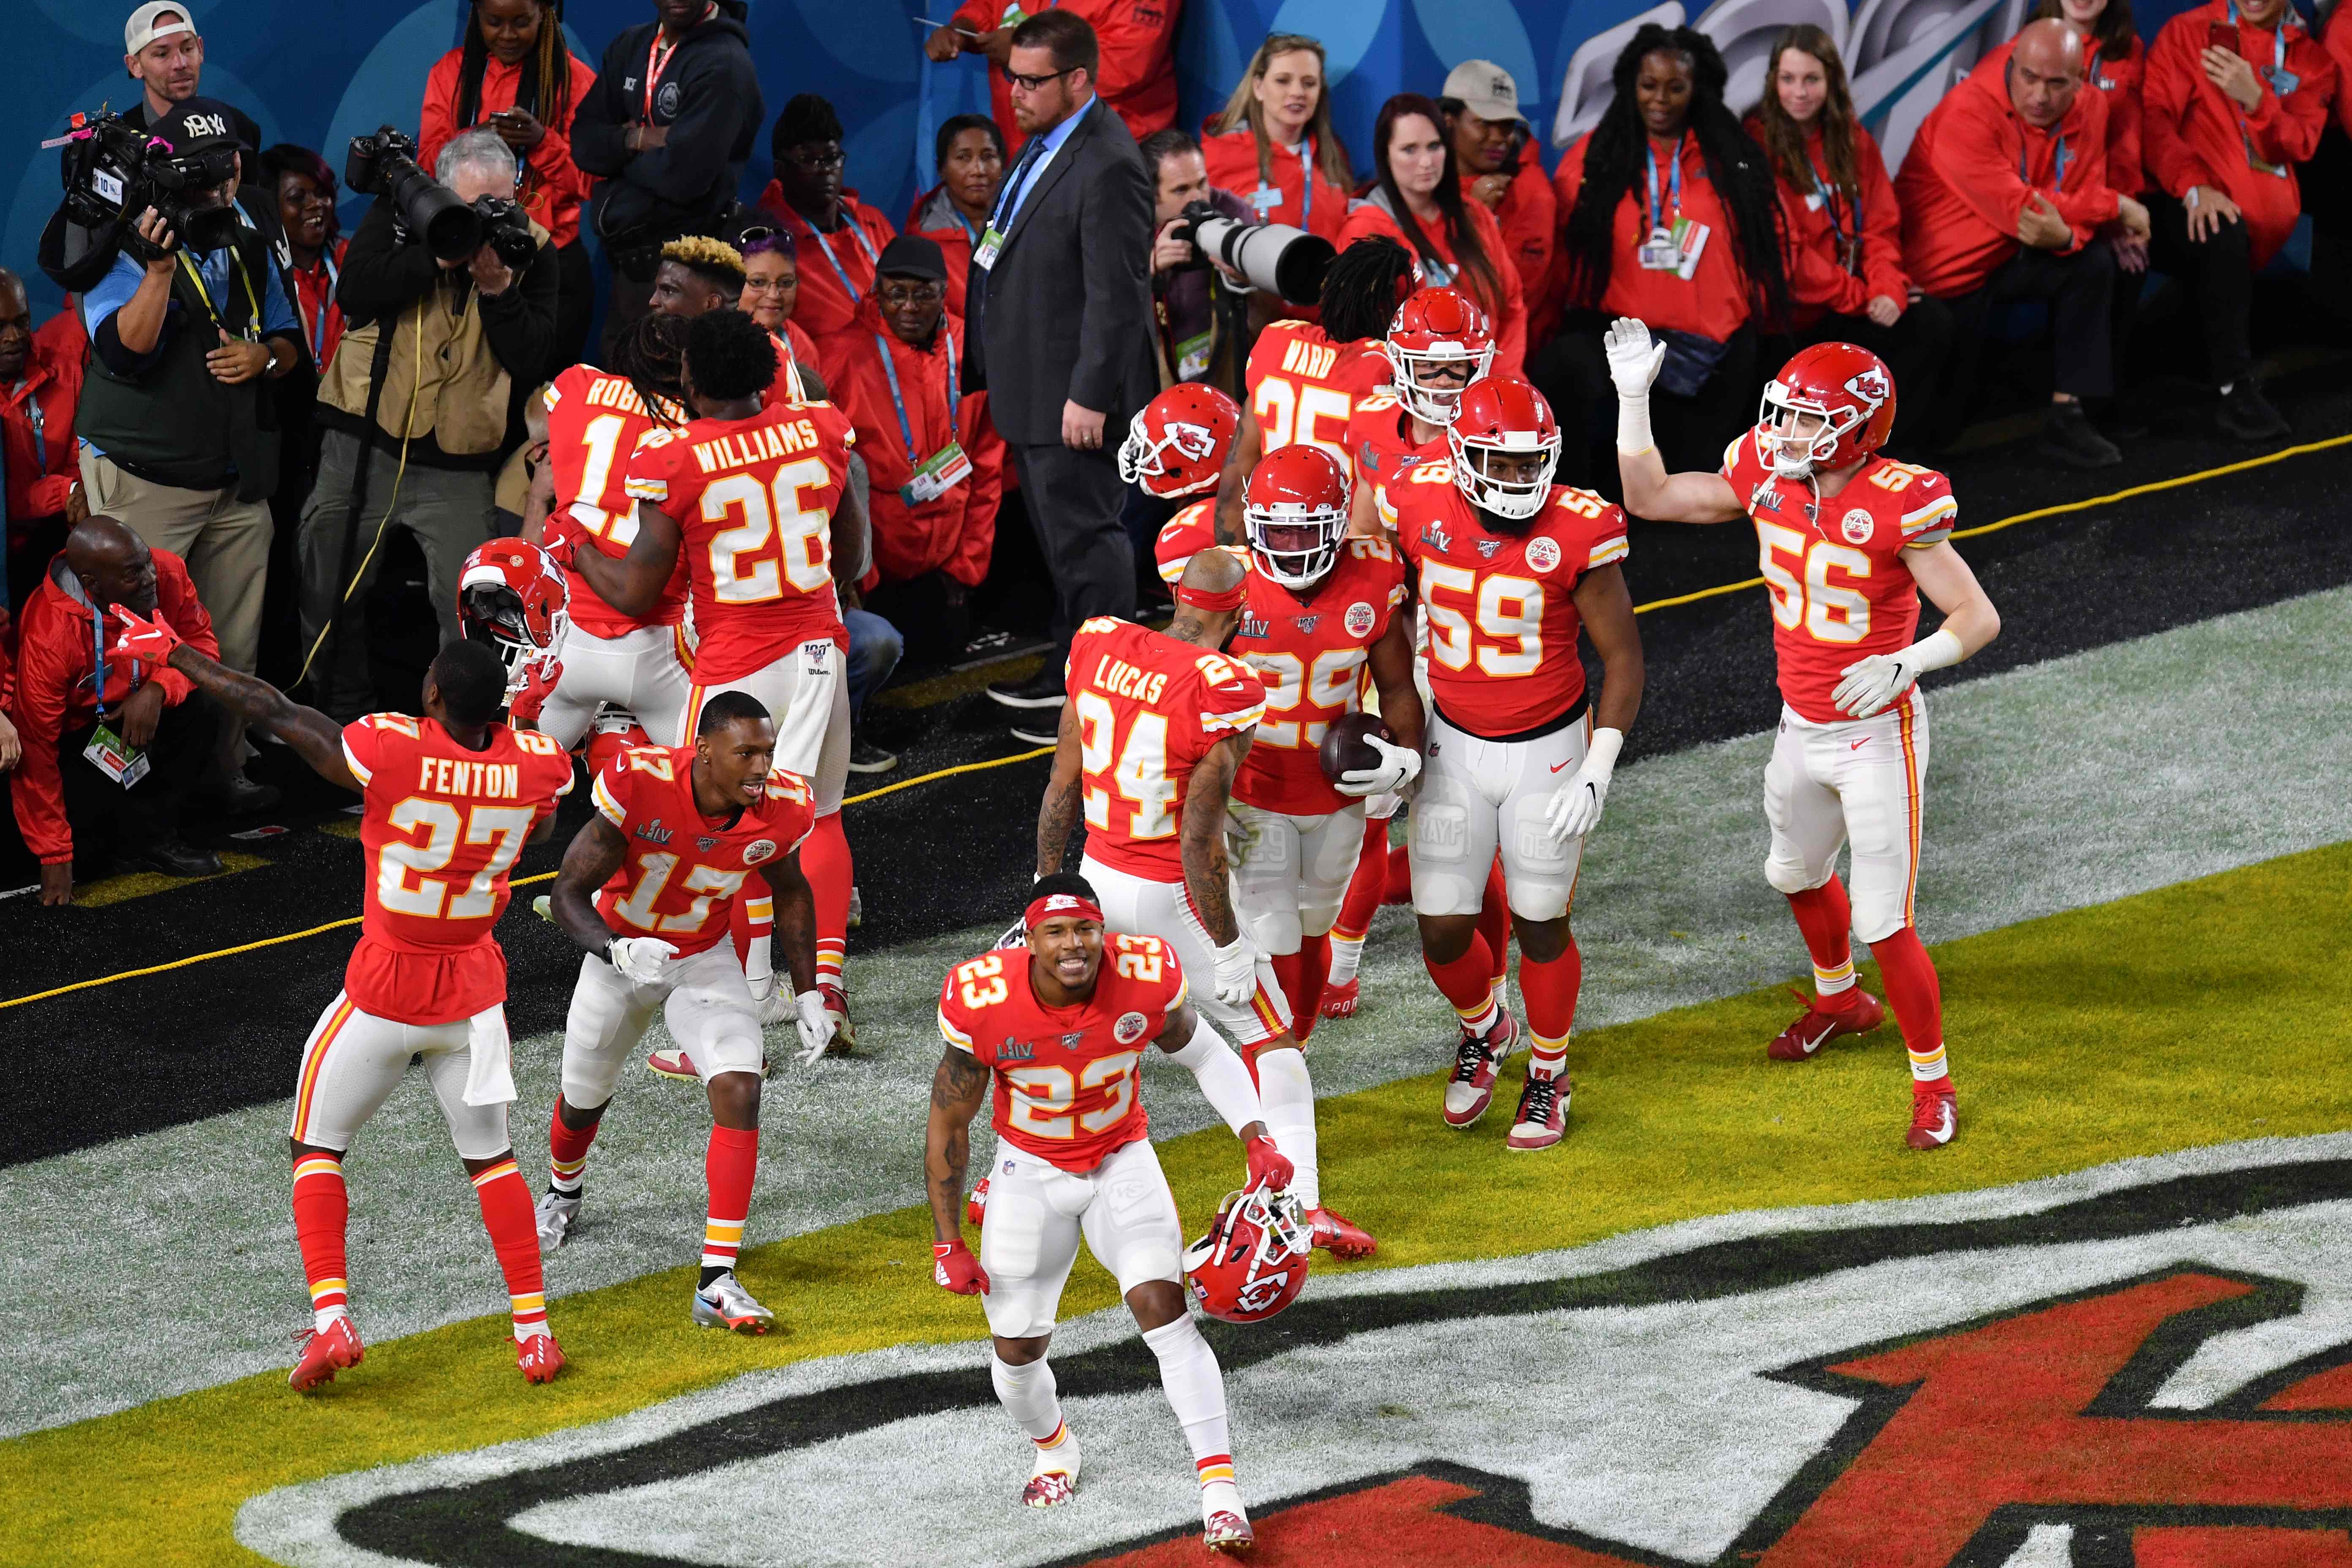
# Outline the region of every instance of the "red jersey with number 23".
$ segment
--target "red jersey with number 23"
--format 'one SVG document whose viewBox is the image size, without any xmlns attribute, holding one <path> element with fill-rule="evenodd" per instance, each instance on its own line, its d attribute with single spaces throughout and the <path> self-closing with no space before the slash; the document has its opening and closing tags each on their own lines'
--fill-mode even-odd
<svg viewBox="0 0 2352 1568">
<path fill-rule="evenodd" d="M 635 747 L 624 752 L 596 776 L 591 794 L 596 809 L 628 842 L 623 864 L 594 900 L 599 915 L 619 934 L 654 936 L 675 946 L 681 957 L 703 952 L 729 935 L 731 906 L 750 873 L 793 852 L 814 827 L 813 796 L 806 780 L 781 769 L 769 773 L 761 801 L 731 817 L 707 817 L 693 796 L 694 747 Z"/>
<path fill-rule="evenodd" d="M 1899 651 L 1915 640 L 1919 614 L 1918 586 L 1902 559 L 1903 551 L 1930 548 L 1950 538 L 1958 506 L 1945 474 L 1875 455 L 1864 461 L 1836 496 L 1820 500 L 1818 518 L 1809 513 L 1817 498 L 1811 483 L 1777 478 L 1750 429 L 1727 447 L 1721 472 L 1750 515 L 1759 537 L 1759 568 L 1770 595 L 1780 689 L 1788 707 L 1811 724 L 1839 724 L 1853 721 L 1832 700 L 1844 669 L 1865 656 Z M 1915 688 L 1894 705 L 1898 711 L 1916 700 Z"/>
<path fill-rule="evenodd" d="M 1333 787 L 1321 770 L 1319 748 L 1330 722 L 1359 708 L 1370 648 L 1384 636 L 1405 594 L 1402 564 L 1386 541 L 1353 537 L 1343 541 L 1333 570 L 1306 595 L 1267 579 L 1254 563 L 1247 572 L 1242 618 L 1227 647 L 1255 672 L 1265 687 L 1265 712 L 1232 788 L 1232 798 L 1265 810 L 1300 816 L 1329 815 L 1353 803 Z"/>
<path fill-rule="evenodd" d="M 994 1071 L 993 1127 L 999 1138 L 1066 1171 L 1090 1172 L 1117 1149 L 1148 1135 L 1148 1120 L 1139 1095 L 1139 1060 L 1187 999 L 1187 984 L 1174 953 L 1156 937 L 1107 932 L 1094 993 L 1076 1005 L 1054 1008 L 1038 1000 L 1031 980 L 1031 955 L 1025 948 L 999 950 L 956 966 L 945 979 L 939 1008 L 940 1028 L 949 1047 L 967 1052 Z"/>
<path fill-rule="evenodd" d="M 680 524 L 698 645 L 692 678 L 705 687 L 751 675 L 789 656 L 803 642 L 825 638 L 848 647 L 831 572 L 830 523 L 842 494 L 855 434 L 848 418 L 831 403 L 779 403 L 746 419 L 696 419 L 682 430 L 652 428 L 642 437 L 629 462 L 625 489 L 634 500 L 649 501 Z"/>
<path fill-rule="evenodd" d="M 1159 883 L 1182 882 L 1179 834 L 1191 772 L 1226 735 L 1245 732 L 1257 723 L 1265 706 L 1265 690 L 1255 672 L 1234 660 L 1116 617 L 1097 617 L 1083 623 L 1073 640 L 1065 682 L 1079 727 L 1087 856 L 1104 865 Z"/>
<path fill-rule="evenodd" d="M 1578 647 L 1581 618 L 1571 597 L 1584 573 L 1625 559 L 1629 550 L 1623 512 L 1590 491 L 1555 485 L 1545 505 L 1522 533 L 1490 531 L 1455 483 L 1450 457 L 1426 457 L 1408 466 L 1374 492 L 1379 512 L 1413 568 L 1428 624 L 1430 682 L 1436 708 L 1449 724 L 1486 738 L 1506 738 L 1545 726 L 1571 710 L 1585 696 L 1585 678 Z"/>
<path fill-rule="evenodd" d="M 1327 450 L 1347 468 L 1350 463 L 1348 431 L 1357 400 L 1387 383 L 1391 368 L 1378 339 L 1335 344 L 1319 325 L 1278 320 L 1264 329 L 1244 368 L 1249 406 L 1256 418 L 1265 452 L 1293 444 L 1314 445 Z"/>
<path fill-rule="evenodd" d="M 544 526 L 548 543 L 570 541 L 617 559 L 626 554 L 637 533 L 636 503 L 625 494 L 627 463 L 642 437 L 656 424 L 629 378 L 576 364 L 560 374 L 542 395 L 548 413 L 549 461 L 552 468 L 554 503 Z M 644 626 L 677 625 L 683 616 L 688 585 L 683 552 L 654 606 L 639 616 L 624 616 L 599 597 L 583 574 L 567 572 L 570 620 L 594 637 L 610 639 Z"/>
<path fill-rule="evenodd" d="M 506 1000 L 506 963 L 491 931 L 509 899 L 509 871 L 539 821 L 572 785 L 572 760 L 554 741 L 539 734 L 492 724 L 485 750 L 464 748 L 434 719 L 378 712 L 347 726 L 341 734 L 345 763 L 362 788 L 362 845 L 367 867 L 361 939 L 347 966 L 345 991 L 356 1006 L 376 1016 L 419 1026 L 462 1021 Z"/>
</svg>

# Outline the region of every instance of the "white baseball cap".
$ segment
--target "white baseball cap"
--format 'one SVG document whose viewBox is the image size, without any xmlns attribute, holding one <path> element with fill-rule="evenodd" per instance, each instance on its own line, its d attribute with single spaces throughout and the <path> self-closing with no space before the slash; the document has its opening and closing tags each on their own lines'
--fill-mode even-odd
<svg viewBox="0 0 2352 1568">
<path fill-rule="evenodd" d="M 185 5 L 171 0 L 149 0 L 132 12 L 125 26 L 125 51 L 134 56 L 157 39 L 195 31 L 192 16 Z"/>
<path fill-rule="evenodd" d="M 1470 113 L 1486 121 L 1523 121 L 1516 84 L 1509 73 L 1490 60 L 1471 59 L 1455 66 L 1445 79 L 1441 96 L 1459 100 Z"/>
</svg>

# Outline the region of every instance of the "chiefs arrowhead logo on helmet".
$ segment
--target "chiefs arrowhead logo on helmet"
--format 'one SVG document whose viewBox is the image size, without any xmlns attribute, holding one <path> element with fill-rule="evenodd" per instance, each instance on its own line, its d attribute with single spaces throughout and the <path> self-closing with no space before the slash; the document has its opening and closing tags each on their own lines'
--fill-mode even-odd
<svg viewBox="0 0 2352 1568">
<path fill-rule="evenodd" d="M 1263 1177 L 1241 1193 L 1228 1194 L 1206 1234 L 1188 1248 L 1184 1259 L 1185 1279 L 1196 1301 L 1207 1314 L 1230 1322 L 1257 1322 L 1275 1316 L 1297 1300 L 1307 1279 L 1312 1250 L 1312 1233 L 1293 1194 L 1269 1187 Z"/>
<path fill-rule="evenodd" d="M 1881 369 L 1873 368 L 1847 380 L 1844 387 L 1857 397 L 1874 405 L 1884 403 L 1890 391 L 1886 376 Z"/>
<path fill-rule="evenodd" d="M 1120 478 L 1160 499 L 1176 499 L 1205 492 L 1215 486 L 1241 420 L 1239 405 L 1226 393 L 1204 384 L 1181 383 L 1165 389 L 1135 416 L 1117 457 Z"/>
</svg>

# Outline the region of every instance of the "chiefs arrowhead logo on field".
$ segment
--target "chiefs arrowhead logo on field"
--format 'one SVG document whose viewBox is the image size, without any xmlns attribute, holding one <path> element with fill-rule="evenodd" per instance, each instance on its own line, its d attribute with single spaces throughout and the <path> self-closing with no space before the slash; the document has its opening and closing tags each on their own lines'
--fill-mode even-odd
<svg viewBox="0 0 2352 1568">
<path fill-rule="evenodd" d="M 1892 390 L 1885 373 L 1875 369 L 1864 371 L 1844 382 L 1844 388 L 1855 397 L 1875 406 L 1885 402 Z"/>
</svg>

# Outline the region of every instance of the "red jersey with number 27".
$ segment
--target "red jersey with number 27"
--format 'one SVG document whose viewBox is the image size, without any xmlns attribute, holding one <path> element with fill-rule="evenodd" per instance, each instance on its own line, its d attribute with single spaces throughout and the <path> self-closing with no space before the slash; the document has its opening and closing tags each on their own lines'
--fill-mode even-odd
<svg viewBox="0 0 2352 1568">
<path fill-rule="evenodd" d="M 1269 323 L 1254 346 L 1245 369 L 1248 405 L 1256 416 L 1265 452 L 1293 444 L 1315 445 L 1329 452 L 1346 468 L 1349 464 L 1348 431 L 1357 400 L 1388 382 L 1391 368 L 1377 339 L 1335 344 L 1320 326 L 1289 320 Z"/>
<path fill-rule="evenodd" d="M 1521 533 L 1489 531 L 1454 482 L 1451 458 L 1426 457 L 1408 466 L 1374 492 L 1378 510 L 1414 570 L 1428 624 L 1430 680 L 1435 705 L 1448 723 L 1486 738 L 1504 738 L 1545 726 L 1573 708 L 1586 693 L 1578 643 L 1581 619 L 1571 596 L 1584 573 L 1624 559 L 1629 551 L 1624 514 L 1590 491 L 1555 485 L 1546 504 Z"/>
<path fill-rule="evenodd" d="M 1265 810 L 1300 816 L 1328 815 L 1352 803 L 1324 777 L 1319 749 L 1329 722 L 1359 708 L 1370 648 L 1384 636 L 1405 594 L 1402 564 L 1386 541 L 1353 537 L 1343 542 L 1334 569 L 1304 595 L 1270 580 L 1253 563 L 1247 574 L 1242 618 L 1228 647 L 1258 675 L 1265 688 L 1265 711 L 1233 786 L 1232 798 Z"/>
<path fill-rule="evenodd" d="M 1157 883 L 1180 883 L 1183 878 L 1179 835 L 1191 773 L 1210 749 L 1230 734 L 1245 732 L 1258 722 L 1266 702 L 1263 683 L 1244 664 L 1123 620 L 1099 616 L 1083 623 L 1073 639 L 1065 685 L 1078 721 L 1087 858 Z"/>
<path fill-rule="evenodd" d="M 578 364 L 560 374 L 544 392 L 555 500 L 544 527 L 549 544 L 569 540 L 617 559 L 626 554 L 637 533 L 636 503 L 625 494 L 627 464 L 641 437 L 656 424 L 629 378 Z M 624 616 L 599 597 L 583 575 L 567 572 L 570 620 L 593 636 L 609 639 L 646 626 L 676 626 L 683 617 L 688 585 L 684 552 L 653 607 L 640 616 Z"/>
<path fill-rule="evenodd" d="M 1818 518 L 1808 514 L 1816 499 L 1811 484 L 1778 479 L 1749 430 L 1727 447 L 1721 472 L 1750 515 L 1759 540 L 1759 569 L 1770 595 L 1780 689 L 1787 705 L 1808 722 L 1835 725 L 1852 721 L 1832 700 L 1845 668 L 1870 655 L 1896 652 L 1915 640 L 1919 613 L 1918 586 L 1902 559 L 1903 551 L 1930 548 L 1949 539 L 1957 515 L 1957 503 L 1945 474 L 1874 455 L 1861 466 L 1836 496 L 1821 500 Z M 1895 705 L 1899 710 L 1916 700 L 1916 688 Z"/>
<path fill-rule="evenodd" d="M 599 915 L 618 933 L 652 936 L 675 945 L 680 957 L 703 952 L 729 935 L 731 906 L 746 879 L 756 868 L 792 854 L 814 826 L 813 795 L 805 779 L 782 769 L 770 773 L 760 803 L 731 816 L 704 816 L 693 794 L 694 747 L 637 747 L 624 752 L 596 776 L 592 791 L 594 807 L 628 842 L 624 862 L 594 900 Z"/>
<path fill-rule="evenodd" d="M 776 404 L 746 419 L 696 419 L 682 430 L 649 429 L 629 460 L 626 487 L 629 497 L 651 502 L 680 525 L 690 584 L 696 648 L 693 680 L 703 687 L 738 679 L 788 657 L 803 642 L 827 637 L 845 652 L 847 641 L 832 578 L 830 525 L 843 490 L 855 434 L 847 416 L 830 403 Z"/>
<path fill-rule="evenodd" d="M 468 1019 L 506 999 L 506 960 L 490 932 L 509 899 L 509 872 L 538 822 L 572 785 L 572 758 L 547 736 L 492 725 L 485 750 L 462 746 L 434 719 L 377 712 L 345 727 L 341 739 L 345 763 L 363 789 L 361 840 L 367 868 L 361 939 L 347 967 L 345 992 L 361 1009 L 377 1016 L 417 1026 Z"/>
<path fill-rule="evenodd" d="M 1088 1172 L 1120 1147 L 1148 1135 L 1148 1119 L 1139 1097 L 1139 1062 L 1187 999 L 1187 984 L 1174 953 L 1154 936 L 1107 933 L 1094 992 L 1087 1000 L 1069 1007 L 1051 1007 L 1036 998 L 1027 949 L 997 950 L 956 966 L 945 980 L 939 1007 L 940 1028 L 947 1043 L 991 1068 L 994 1076 L 993 1127 L 999 1138 L 1066 1171 Z"/>
</svg>

